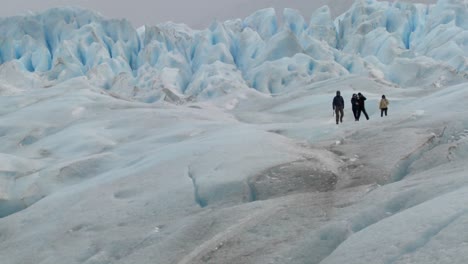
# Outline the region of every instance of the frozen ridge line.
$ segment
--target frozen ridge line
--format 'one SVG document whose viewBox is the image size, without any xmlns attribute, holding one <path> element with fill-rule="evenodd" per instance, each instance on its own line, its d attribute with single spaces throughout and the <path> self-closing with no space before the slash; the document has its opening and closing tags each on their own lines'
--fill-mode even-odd
<svg viewBox="0 0 468 264">
<path fill-rule="evenodd" d="M 351 74 L 369 76 L 379 81 L 390 82 L 400 86 L 427 85 L 441 86 L 451 82 L 466 81 L 468 66 L 468 8 L 464 0 L 440 0 L 434 5 L 382 2 L 371 0 L 354 2 L 350 10 L 333 20 L 328 7 L 324 6 L 312 14 L 310 21 L 306 21 L 295 9 L 283 9 L 281 25 L 278 21 L 275 10 L 271 8 L 258 11 L 246 18 L 214 23 L 204 31 L 193 30 L 184 25 L 169 23 L 135 29 L 125 20 L 108 20 L 92 11 L 73 8 L 52 9 L 35 15 L 0 19 L 0 72 L 8 82 L 21 87 L 47 87 L 77 77 L 83 77 L 92 85 L 106 89 L 120 96 L 148 102 L 152 102 L 164 99 L 176 102 L 194 98 L 205 99 L 228 93 L 233 90 L 253 88 L 261 92 L 273 94 L 287 92 L 301 86 L 314 82 Z"/>
</svg>

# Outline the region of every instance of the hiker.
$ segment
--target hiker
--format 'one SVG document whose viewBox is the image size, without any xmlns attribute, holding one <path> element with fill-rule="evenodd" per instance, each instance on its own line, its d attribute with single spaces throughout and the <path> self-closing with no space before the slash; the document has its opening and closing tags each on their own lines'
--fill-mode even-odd
<svg viewBox="0 0 468 264">
<path fill-rule="evenodd" d="M 340 121 L 341 123 L 343 122 L 344 110 L 344 102 L 343 97 L 340 95 L 340 91 L 337 91 L 332 103 L 333 109 L 335 113 L 336 119 L 336 124 L 338 125 Z"/>
<path fill-rule="evenodd" d="M 357 119 L 359 120 L 361 113 L 362 112 L 365 116 L 368 121 L 369 119 L 369 117 L 365 109 L 365 101 L 367 98 L 359 92 L 357 96 L 358 97 L 358 101 L 359 105 Z"/>
<path fill-rule="evenodd" d="M 386 117 L 387 115 L 387 113 L 389 102 L 386 98 L 385 95 L 382 95 L 382 99 L 380 101 L 379 107 L 381 111 L 381 117 L 383 117 L 384 112 Z"/>
<path fill-rule="evenodd" d="M 355 118 L 355 121 L 359 121 L 358 112 L 359 106 L 357 94 L 354 93 L 352 96 L 351 101 L 352 108 L 353 114 Z"/>
</svg>

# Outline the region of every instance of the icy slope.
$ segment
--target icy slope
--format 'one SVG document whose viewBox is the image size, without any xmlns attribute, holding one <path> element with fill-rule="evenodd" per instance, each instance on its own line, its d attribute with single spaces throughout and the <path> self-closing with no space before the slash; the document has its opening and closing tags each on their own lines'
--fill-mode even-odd
<svg viewBox="0 0 468 264">
<path fill-rule="evenodd" d="M 91 12 L 73 9 L 52 10 L 38 16 L 2 19 L 0 84 L 0 263 L 16 264 L 179 263 L 253 263 L 257 264 L 362 263 L 463 264 L 468 262 L 467 228 L 468 204 L 468 117 L 466 67 L 466 7 L 459 1 L 440 1 L 435 7 L 360 1 L 335 21 L 331 21 L 327 7 L 321 8 L 308 23 L 290 9 L 284 11 L 284 25 L 277 25 L 272 9 L 262 10 L 245 19 L 214 24 L 206 31 L 194 31 L 182 25 L 165 24 L 136 31 L 123 21 L 108 21 Z M 357 91 L 366 94 L 370 120 L 353 121 L 348 99 Z M 336 90 L 341 90 L 346 104 L 344 124 L 335 125 L 330 104 Z M 389 116 L 381 119 L 377 104 L 383 93 L 390 99 Z"/>
<path fill-rule="evenodd" d="M 3 262 L 11 264 L 56 263 L 360 263 L 364 260 L 374 263 L 465 263 L 468 259 L 466 242 L 467 190 L 468 124 L 466 99 L 468 88 L 465 84 L 440 88 L 429 87 L 399 89 L 365 78 L 350 77 L 316 83 L 273 98 L 252 90 L 236 90 L 215 100 L 176 106 L 166 103 L 147 104 L 128 101 L 87 85 L 85 79 L 75 79 L 47 89 L 22 90 L 1 84 L 0 111 L 0 214 L 0 253 Z M 355 122 L 348 107 L 345 112 L 345 122 L 338 127 L 334 123 L 329 101 L 338 87 L 347 99 L 353 92 L 362 91 L 368 98 L 367 108 L 372 120 Z M 381 119 L 376 104 L 382 92 L 386 94 L 391 103 L 388 117 Z"/>
<path fill-rule="evenodd" d="M 195 31 L 185 26 L 168 23 L 135 30 L 126 20 L 107 20 L 90 11 L 77 9 L 54 9 L 33 16 L 0 18 L 0 55 L 1 71 L 14 72 L 13 77 L 5 77 L 13 84 L 16 80 L 15 75 L 27 75 L 34 87 L 50 86 L 75 77 L 85 76 L 90 83 L 126 97 L 148 102 L 164 99 L 182 99 L 215 96 L 224 93 L 210 88 L 210 81 L 233 73 L 238 77 L 232 87 L 241 89 L 250 88 L 273 94 L 290 91 L 313 82 L 353 74 L 371 77 L 392 82 L 398 85 L 434 84 L 449 78 L 453 83 L 467 77 L 468 9 L 462 0 L 441 0 L 435 5 L 395 3 L 371 1 L 356 1 L 351 9 L 333 21 L 329 8 L 325 6 L 314 13 L 308 22 L 294 9 L 283 9 L 280 25 L 274 9 L 259 10 L 247 18 L 213 23 L 207 30 Z M 205 76 L 211 76 L 211 80 L 206 81 Z"/>
</svg>

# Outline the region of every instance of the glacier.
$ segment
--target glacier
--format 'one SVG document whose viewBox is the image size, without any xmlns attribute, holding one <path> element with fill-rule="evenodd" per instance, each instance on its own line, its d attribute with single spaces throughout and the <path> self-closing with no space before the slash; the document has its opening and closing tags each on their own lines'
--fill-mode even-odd
<svg viewBox="0 0 468 264">
<path fill-rule="evenodd" d="M 351 9 L 335 19 L 331 15 L 330 9 L 326 6 L 315 11 L 307 23 L 297 10 L 285 9 L 282 14 L 282 24 L 278 21 L 276 11 L 272 8 L 260 10 L 246 18 L 222 22 L 215 22 L 206 30 L 193 30 L 184 25 L 168 23 L 134 29 L 127 20 L 108 20 L 91 11 L 72 8 L 53 9 L 33 16 L 2 18 L 0 22 L 1 43 L 0 50 L 1 71 L 14 71 L 15 75 L 27 75 L 34 87 L 46 87 L 77 77 L 86 77 L 91 85 L 100 87 L 120 95 L 145 102 L 153 102 L 166 99 L 168 93 L 182 99 L 201 96 L 206 97 L 202 91 L 209 85 L 198 78 L 206 75 L 206 70 L 220 77 L 234 70 L 239 71 L 243 79 L 236 87 L 248 87 L 270 94 L 292 91 L 297 86 L 347 75 L 370 76 L 402 86 L 420 84 L 422 78 L 427 85 L 436 82 L 440 76 L 413 76 L 406 74 L 405 68 L 411 68 L 413 72 L 441 71 L 449 79 L 466 79 L 467 63 L 467 30 L 468 26 L 466 4 L 461 1 L 440 1 L 435 5 L 409 4 L 398 2 L 356 1 Z M 215 63 L 226 64 L 216 73 L 206 67 Z M 222 95 L 222 90 L 212 93 Z M 133 89 L 133 93 L 126 92 Z"/>
<path fill-rule="evenodd" d="M 434 5 L 357 0 L 348 11 L 334 19 L 327 5 L 316 10 L 308 22 L 297 10 L 286 8 L 280 15 L 272 8 L 260 10 L 245 18 L 213 23 L 206 30 L 194 30 L 185 25 L 170 22 L 134 29 L 127 20 L 109 20 L 92 11 L 75 8 L 52 9 L 34 15 L 0 18 L 0 264 L 103 263 L 269 263 L 399 263 L 468 263 L 468 178 L 466 174 L 468 153 L 468 63 L 468 4 L 460 0 L 440 0 Z M 371 120 L 353 121 L 349 101 L 352 93 L 362 92 L 368 99 L 366 106 Z M 331 102 L 337 89 L 345 98 L 344 123 L 335 126 Z M 378 102 L 383 93 L 390 100 L 389 117 L 380 117 Z"/>
</svg>

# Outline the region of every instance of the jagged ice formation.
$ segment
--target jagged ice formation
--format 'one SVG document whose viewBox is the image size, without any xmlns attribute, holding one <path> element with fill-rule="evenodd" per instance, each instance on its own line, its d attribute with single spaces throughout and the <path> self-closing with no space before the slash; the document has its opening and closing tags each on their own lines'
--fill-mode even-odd
<svg viewBox="0 0 468 264">
<path fill-rule="evenodd" d="M 135 29 L 125 20 L 108 20 L 91 11 L 69 8 L 54 9 L 32 16 L 4 18 L 0 20 L 0 72 L 9 71 L 12 79 L 26 74 L 34 86 L 48 86 L 76 77 L 85 77 L 92 84 L 122 95 L 148 102 L 172 98 L 208 97 L 225 93 L 232 89 L 253 88 L 262 92 L 274 94 L 290 90 L 300 85 L 350 74 L 364 75 L 405 86 L 421 84 L 421 77 L 429 84 L 436 82 L 441 76 L 418 76 L 419 68 L 444 68 L 447 75 L 459 75 L 466 78 L 468 49 L 468 10 L 462 1 L 442 0 L 435 5 L 380 2 L 367 0 L 356 2 L 349 11 L 333 20 L 327 6 L 318 9 L 308 22 L 294 9 L 284 9 L 282 16 L 282 24 L 279 23 L 274 8 L 259 10 L 247 18 L 214 23 L 207 29 L 200 31 L 193 30 L 184 25 L 169 23 Z M 213 85 L 232 78 L 228 85 Z M 408 77 L 408 69 L 415 74 Z"/>
</svg>

